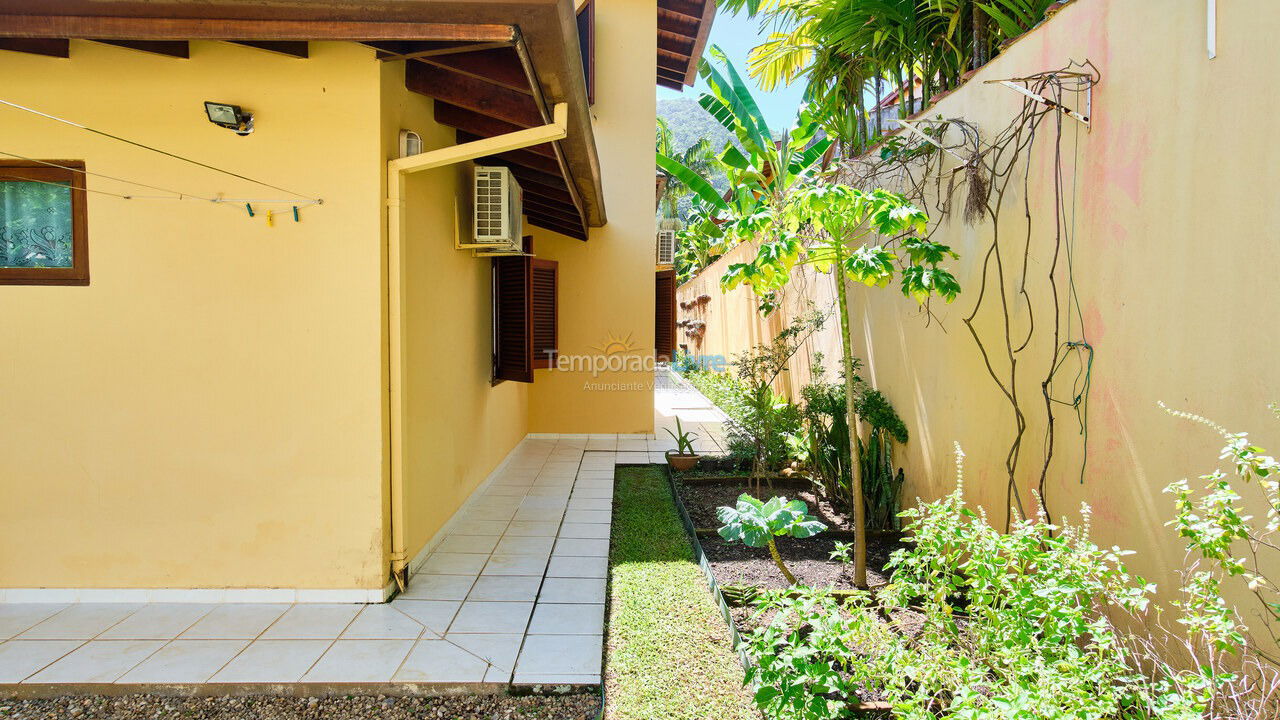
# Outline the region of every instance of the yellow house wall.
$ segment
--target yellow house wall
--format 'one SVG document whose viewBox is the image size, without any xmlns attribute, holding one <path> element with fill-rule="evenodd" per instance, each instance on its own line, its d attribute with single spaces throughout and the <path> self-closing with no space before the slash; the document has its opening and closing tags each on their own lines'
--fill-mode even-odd
<svg viewBox="0 0 1280 720">
<path fill-rule="evenodd" d="M 559 344 L 562 355 L 596 355 L 610 351 L 632 360 L 616 362 L 623 369 L 654 354 L 654 257 L 655 227 L 652 184 L 653 160 L 650 140 L 656 109 L 653 87 L 656 50 L 656 12 L 653 0 L 610 0 L 596 9 L 596 66 L 595 105 L 591 107 L 609 224 L 591 229 L 588 243 L 526 225 L 535 238 L 536 255 L 559 262 Z M 550 369 L 535 371 L 535 382 L 530 386 L 529 431 L 536 433 L 650 433 L 653 425 L 652 372 L 639 369 L 600 373 Z"/>
<path fill-rule="evenodd" d="M 408 175 L 405 201 L 408 213 L 403 259 L 403 400 L 404 518 L 408 557 L 418 554 L 466 499 L 527 432 L 530 385 L 510 381 L 491 386 L 491 261 L 454 248 L 456 206 L 464 212 L 470 191 L 470 162 Z M 404 62 L 385 63 L 382 75 L 383 160 L 398 157 L 398 132 L 402 127 L 420 133 L 425 151 L 457 144 L 454 129 L 434 122 L 431 99 L 404 89 Z"/>
<path fill-rule="evenodd" d="M 381 328 L 379 70 L 370 50 L 344 44 L 312 43 L 310 60 L 299 60 L 220 43 L 194 42 L 187 61 L 86 42 L 72 41 L 70 60 L 0 52 L 5 98 L 326 200 L 323 206 L 304 209 L 297 225 L 283 212 L 272 227 L 240 208 L 183 201 L 88 196 L 90 287 L 1 287 L 0 419 L 0 587 L 223 587 L 375 588 L 383 585 Z M 89 170 L 195 193 L 266 199 L 287 195 L 5 108 L 0 111 L 0 150 L 38 158 L 83 158 Z M 244 138 L 210 124 L 203 115 L 203 100 L 234 102 L 256 113 L 257 132 Z M 98 178 L 89 178 L 89 189 L 156 194 Z"/>
<path fill-rule="evenodd" d="M 1072 59 L 1094 61 L 1103 76 L 1093 95 L 1093 131 L 1064 119 L 1063 162 L 1069 220 L 1074 223 L 1074 275 L 1087 337 L 1096 350 L 1088 418 L 1087 470 L 1080 482 L 1083 440 L 1071 409 L 1057 407 L 1057 438 L 1046 490 L 1050 512 L 1078 521 L 1081 501 L 1092 505 L 1095 541 L 1137 550 L 1129 565 L 1168 591 L 1175 585 L 1184 547 L 1164 524 L 1172 515 L 1171 498 L 1160 491 L 1170 482 L 1212 469 L 1221 441 L 1211 430 L 1166 416 L 1156 402 L 1193 410 L 1236 430 L 1250 430 L 1266 446 L 1277 433 L 1266 403 L 1280 398 L 1280 377 L 1274 368 L 1272 331 L 1280 322 L 1280 291 L 1272 279 L 1280 254 L 1270 230 L 1280 155 L 1260 119 L 1280 111 L 1280 97 L 1257 90 L 1258 67 L 1274 54 L 1280 11 L 1262 0 L 1218 5 L 1218 58 L 1207 60 L 1204 6 L 1196 3 L 1121 3 L 1079 0 L 1027 36 L 926 113 L 974 122 L 988 139 L 1010 122 L 1021 106 L 1020 94 L 982 81 L 1062 68 Z M 953 306 L 933 305 L 938 320 L 930 325 L 898 290 L 851 287 L 855 352 L 867 360 L 865 375 L 891 400 L 912 434 L 897 456 L 908 477 L 903 499 L 936 497 L 954 488 L 953 441 L 966 451 L 966 497 L 1000 518 L 1005 506 L 1005 460 L 1015 433 L 1012 410 L 989 376 L 962 319 L 974 309 L 983 257 L 993 230 L 988 220 L 971 227 L 949 217 L 935 237 L 962 254 L 953 268 L 964 290 Z M 1020 353 L 1018 391 L 1028 423 L 1016 482 L 1025 498 L 1038 480 L 1046 429 L 1041 383 L 1052 359 L 1052 299 L 1047 290 L 1054 216 L 1051 119 L 1044 124 L 1030 171 L 1030 208 L 1035 222 L 1028 285 L 1037 325 L 1030 345 Z M 1014 287 L 1026 230 L 1020 176 L 1000 218 L 1011 301 L 1012 335 L 1020 339 L 1028 331 L 1027 306 Z M 707 329 L 708 348 L 741 348 L 763 331 L 744 309 L 746 295 L 723 297 L 713 288 L 711 310 L 726 327 Z M 997 300 L 989 295 L 976 321 L 1001 376 L 1007 374 Z M 723 274 L 723 260 L 695 282 L 703 288 Z M 1059 395 L 1070 394 L 1070 381 L 1057 385 Z"/>
</svg>

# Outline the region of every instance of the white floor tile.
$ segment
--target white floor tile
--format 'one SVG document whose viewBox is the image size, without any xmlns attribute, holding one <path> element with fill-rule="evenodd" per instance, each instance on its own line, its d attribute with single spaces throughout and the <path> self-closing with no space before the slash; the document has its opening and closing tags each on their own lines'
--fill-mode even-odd
<svg viewBox="0 0 1280 720">
<path fill-rule="evenodd" d="M 564 523 L 586 523 L 607 524 L 611 523 L 612 515 L 611 511 L 605 510 L 574 510 L 565 512 Z"/>
<path fill-rule="evenodd" d="M 571 494 L 571 486 L 537 486 L 530 489 L 528 494 L 528 498 L 556 498 L 566 502 Z"/>
<path fill-rule="evenodd" d="M 204 683 L 248 645 L 250 640 L 176 640 L 166 645 L 117 680 L 118 683 Z"/>
<path fill-rule="evenodd" d="M 110 641 L 93 641 L 83 644 L 77 649 L 28 679 L 25 683 L 112 683 L 133 667 L 161 648 L 165 643 L 161 641 L 114 640 Z"/>
<path fill-rule="evenodd" d="M 524 633 L 533 607 L 533 602 L 464 602 L 449 629 L 449 633 Z"/>
<path fill-rule="evenodd" d="M 430 555 L 424 563 L 419 572 L 429 574 L 475 575 L 479 573 L 488 559 L 488 554 L 441 553 L 437 552 Z"/>
<path fill-rule="evenodd" d="M 647 451 L 636 451 L 634 452 L 618 452 L 616 460 L 616 464 L 648 464 L 651 462 Z"/>
<path fill-rule="evenodd" d="M 563 516 L 565 511 L 561 509 L 531 508 L 521 508 L 515 515 L 513 519 L 516 521 L 529 522 L 558 522 Z"/>
<path fill-rule="evenodd" d="M 527 682 L 529 677 L 540 675 L 574 675 L 599 676 L 602 662 L 602 635 L 529 635 L 525 641 L 517 663 L 514 679 L 516 683 Z"/>
<path fill-rule="evenodd" d="M 471 601 L 503 601 L 532 602 L 536 597 L 543 578 L 536 576 L 481 576 L 471 590 L 467 599 Z"/>
<path fill-rule="evenodd" d="M 508 521 L 496 520 L 469 520 L 457 523 L 455 527 L 450 529 L 450 534 L 469 536 L 473 535 L 484 536 L 490 535 L 495 536 L 501 535 L 508 525 Z"/>
<path fill-rule="evenodd" d="M 338 637 L 361 609 L 361 605 L 349 604 L 300 604 L 292 607 L 265 631 L 261 637 L 265 639 L 332 639 Z"/>
<path fill-rule="evenodd" d="M 412 577 L 405 592 L 401 593 L 396 597 L 406 599 L 443 600 L 460 600 L 465 599 L 477 576 L 469 575 L 434 575 L 419 573 Z"/>
<path fill-rule="evenodd" d="M 599 498 L 578 497 L 570 499 L 567 510 L 586 510 L 611 511 L 612 506 L 612 502 L 610 498 Z"/>
<path fill-rule="evenodd" d="M 608 539 L 610 536 L 610 525 L 598 523 L 572 523 L 566 522 L 562 526 L 559 532 L 559 537 L 564 538 L 593 539 Z"/>
<path fill-rule="evenodd" d="M 285 604 L 226 604 L 216 607 L 188 629 L 180 636 L 184 639 L 255 639 L 292 606 Z"/>
<path fill-rule="evenodd" d="M 602 499 L 611 500 L 614 494 L 612 489 L 603 487 L 597 488 L 583 487 L 581 488 L 576 488 L 570 498 L 570 504 L 575 499 L 583 498 L 584 499 Z"/>
<path fill-rule="evenodd" d="M 393 675 L 393 680 L 399 682 L 483 682 L 489 664 L 475 655 L 445 640 L 420 640 L 413 647 L 397 672 Z"/>
<path fill-rule="evenodd" d="M 389 682 L 415 643 L 411 640 L 337 640 L 302 678 L 302 682 Z"/>
<path fill-rule="evenodd" d="M 484 491 L 483 496 L 499 496 L 522 497 L 527 493 L 527 488 L 522 486 L 512 485 L 501 485 L 493 484 Z"/>
<path fill-rule="evenodd" d="M 443 635 L 459 609 L 461 602 L 452 601 L 417 600 L 397 598 L 391 602 L 391 606 L 423 625 L 429 631 L 435 635 Z"/>
<path fill-rule="evenodd" d="M 15 603 L 11 604 L 0 604 L 0 640 L 11 638 L 21 633 L 66 608 L 66 604 L 46 603 Z"/>
<path fill-rule="evenodd" d="M 215 608 L 211 605 L 178 603 L 154 603 L 146 605 L 138 611 L 99 635 L 99 639 L 145 639 L 168 640 L 178 636 Z"/>
<path fill-rule="evenodd" d="M 490 666 L 486 672 L 484 678 L 484 683 L 505 684 L 510 683 L 512 672 L 510 669 L 505 669 L 494 666 Z"/>
<path fill-rule="evenodd" d="M 364 607 L 341 635 L 341 639 L 399 639 L 416 640 L 422 633 L 425 628 L 422 624 L 406 615 L 391 604 L 371 604 Z"/>
<path fill-rule="evenodd" d="M 556 543 L 553 555 L 558 556 L 608 557 L 609 545 L 608 539 L 591 539 L 559 538 Z"/>
<path fill-rule="evenodd" d="M 545 558 L 550 555 L 555 539 L 551 537 L 534 537 L 506 536 L 499 542 L 495 551 L 494 555 L 538 555 Z"/>
<path fill-rule="evenodd" d="M 16 640 L 0 643 L 0 683 L 17 683 L 74 650 L 83 643 L 78 640 Z"/>
<path fill-rule="evenodd" d="M 557 533 L 560 523 L 552 521 L 512 521 L 506 532 L 506 537 L 554 537 Z"/>
<path fill-rule="evenodd" d="M 492 552 L 498 540 L 498 536 L 458 535 L 452 535 L 445 538 L 433 552 L 438 553 L 451 553 L 482 554 L 486 555 Z"/>
<path fill-rule="evenodd" d="M 605 599 L 605 582 L 598 578 L 546 578 L 543 582 L 539 595 L 539 602 L 552 603 L 603 603 Z"/>
<path fill-rule="evenodd" d="M 617 450 L 621 452 L 627 452 L 636 451 L 647 452 L 648 448 L 647 440 L 639 439 L 619 439 L 618 443 Z"/>
<path fill-rule="evenodd" d="M 483 660 L 509 673 L 513 670 L 520 647 L 523 641 L 523 634 L 449 634 L 445 639 L 457 646 L 477 656 Z"/>
<path fill-rule="evenodd" d="M 527 497 L 522 501 L 519 510 L 532 509 L 553 510 L 559 512 L 563 511 L 567 504 L 569 492 L 567 489 L 563 493 L 563 497 L 558 495 L 554 496 L 533 496 Z"/>
<path fill-rule="evenodd" d="M 547 557 L 538 555 L 495 555 L 491 557 L 489 563 L 485 566 L 482 576 L 499 575 L 530 575 L 539 576 L 543 575 L 547 564 Z"/>
<path fill-rule="evenodd" d="M 77 639 L 86 640 L 95 637 L 143 607 L 141 604 L 89 603 L 72 605 L 27 630 L 17 637 L 24 639 Z"/>
<path fill-rule="evenodd" d="M 327 640 L 255 640 L 210 679 L 211 683 L 231 683 L 294 682 L 300 679 L 333 643 Z"/>
<path fill-rule="evenodd" d="M 604 557 L 571 557 L 553 556 L 548 566 L 547 577 L 564 577 L 577 578 L 581 577 L 598 578 L 606 578 L 608 570 L 608 559 Z"/>
<path fill-rule="evenodd" d="M 570 634 L 601 635 L 603 631 L 604 604 L 562 604 L 538 602 L 535 607 L 529 629 L 529 634 Z"/>
</svg>

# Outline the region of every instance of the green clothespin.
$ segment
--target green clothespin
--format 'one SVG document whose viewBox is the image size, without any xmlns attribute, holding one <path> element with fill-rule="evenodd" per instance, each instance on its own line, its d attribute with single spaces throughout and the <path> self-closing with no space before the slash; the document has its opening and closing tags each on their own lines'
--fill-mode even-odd
<svg viewBox="0 0 1280 720">
<path fill-rule="evenodd" d="M 299 210 L 297 206 L 293 206 L 292 209 L 293 218 L 295 223 L 300 222 Z"/>
<path fill-rule="evenodd" d="M 253 209 L 249 203 L 246 203 L 245 206 L 249 216 L 253 218 L 255 214 Z"/>
</svg>

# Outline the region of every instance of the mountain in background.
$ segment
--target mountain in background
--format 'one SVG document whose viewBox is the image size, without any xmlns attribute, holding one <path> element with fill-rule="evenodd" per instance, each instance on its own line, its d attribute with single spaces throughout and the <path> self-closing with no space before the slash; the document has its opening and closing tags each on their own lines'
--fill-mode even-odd
<svg viewBox="0 0 1280 720">
<path fill-rule="evenodd" d="M 704 137 L 710 141 L 712 149 L 718 154 L 734 136 L 721 125 L 692 98 L 679 98 L 657 100 L 657 115 L 668 123 L 672 133 L 674 150 L 681 152 Z M 716 190 L 722 193 L 728 190 L 728 182 L 723 173 L 716 173 L 707 178 Z M 677 212 L 683 219 L 690 209 L 690 199 L 686 197 L 680 200 Z"/>
<path fill-rule="evenodd" d="M 657 115 L 667 121 L 672 131 L 675 149 L 682 151 L 704 137 L 710 140 L 712 147 L 718 152 L 733 138 L 732 134 L 721 125 L 692 98 L 679 98 L 657 100 Z"/>
</svg>

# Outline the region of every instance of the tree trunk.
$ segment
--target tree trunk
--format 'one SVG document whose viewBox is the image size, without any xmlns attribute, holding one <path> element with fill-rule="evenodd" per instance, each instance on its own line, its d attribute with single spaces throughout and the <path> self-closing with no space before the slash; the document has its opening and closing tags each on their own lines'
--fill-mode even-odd
<svg viewBox="0 0 1280 720">
<path fill-rule="evenodd" d="M 861 469 L 861 453 L 858 440 L 859 436 L 858 420 L 854 405 L 855 377 L 848 311 L 847 291 L 842 263 L 844 251 L 842 247 L 837 253 L 837 260 L 834 270 L 840 319 L 842 350 L 845 371 L 846 421 L 848 426 L 851 461 L 850 474 L 855 536 L 854 559 L 854 584 L 861 588 L 867 588 L 867 556 L 865 504 L 863 497 Z"/>
<path fill-rule="evenodd" d="M 883 76 L 877 71 L 875 84 L 876 102 L 876 134 L 877 138 L 882 137 L 884 133 L 883 124 L 883 116 L 880 107 L 880 103 L 884 100 L 883 93 Z"/>
<path fill-rule="evenodd" d="M 768 541 L 768 547 L 773 560 L 789 584 L 793 586 L 798 584 L 797 579 L 785 565 L 776 547 L 774 539 L 771 536 Z"/>
<path fill-rule="evenodd" d="M 988 18 L 986 14 L 978 5 L 976 0 L 972 4 L 972 17 L 973 51 L 972 68 L 979 68 L 987 62 L 987 32 Z"/>
</svg>

